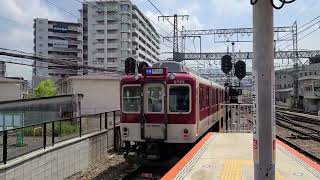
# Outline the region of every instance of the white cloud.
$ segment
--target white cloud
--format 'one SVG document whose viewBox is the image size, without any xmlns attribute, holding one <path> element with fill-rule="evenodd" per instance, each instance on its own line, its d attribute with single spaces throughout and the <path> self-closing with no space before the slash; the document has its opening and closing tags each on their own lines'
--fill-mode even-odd
<svg viewBox="0 0 320 180">
<path fill-rule="evenodd" d="M 56 9 L 47 7 L 47 5 L 39 0 L 0 0 L 0 23 L 1 21 L 0 33 L 2 38 L 0 42 L 0 47 L 5 48 L 12 49 L 16 49 L 29 52 L 33 52 L 33 19 L 38 17 L 59 20 L 66 20 L 65 16 Z M 31 79 L 31 68 L 23 66 L 15 65 L 8 65 L 8 76 L 21 76 L 23 73 L 27 79 Z"/>
<path fill-rule="evenodd" d="M 226 18 L 233 17 L 237 17 L 243 15 L 248 15 L 252 10 L 249 0 L 212 0 L 214 10 L 218 15 L 222 15 L 226 17 Z"/>
</svg>

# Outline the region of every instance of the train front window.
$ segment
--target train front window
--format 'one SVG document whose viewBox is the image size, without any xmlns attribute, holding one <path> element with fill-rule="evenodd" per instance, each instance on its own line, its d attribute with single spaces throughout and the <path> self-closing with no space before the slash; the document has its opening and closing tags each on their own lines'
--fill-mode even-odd
<svg viewBox="0 0 320 180">
<path fill-rule="evenodd" d="M 189 86 L 184 86 L 178 85 L 180 86 L 171 86 L 169 89 L 169 111 L 172 112 L 189 112 L 190 107 L 190 90 Z"/>
<path fill-rule="evenodd" d="M 159 86 L 151 86 L 147 88 L 148 100 L 148 112 L 154 113 L 157 112 L 162 112 L 163 102 L 163 88 Z"/>
<path fill-rule="evenodd" d="M 140 107 L 141 99 L 140 94 L 141 96 L 140 90 L 140 86 L 124 86 L 123 89 L 123 112 L 140 112 Z"/>
</svg>

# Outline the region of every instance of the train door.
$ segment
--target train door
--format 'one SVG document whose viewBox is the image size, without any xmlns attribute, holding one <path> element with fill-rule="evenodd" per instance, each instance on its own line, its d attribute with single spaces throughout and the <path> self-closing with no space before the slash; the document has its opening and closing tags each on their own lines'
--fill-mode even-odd
<svg viewBox="0 0 320 180">
<path fill-rule="evenodd" d="M 165 85 L 161 83 L 146 83 L 143 87 L 144 100 L 143 109 L 143 115 L 144 119 L 143 128 L 143 138 L 146 139 L 153 139 L 162 140 L 166 139 L 166 125 L 167 121 L 166 116 L 165 116 L 167 112 L 165 104 L 166 104 L 166 96 Z"/>
</svg>

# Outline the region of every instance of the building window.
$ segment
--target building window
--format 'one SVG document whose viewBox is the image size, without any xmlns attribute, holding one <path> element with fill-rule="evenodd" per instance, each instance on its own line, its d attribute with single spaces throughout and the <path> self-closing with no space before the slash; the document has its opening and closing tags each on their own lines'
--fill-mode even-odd
<svg viewBox="0 0 320 180">
<path fill-rule="evenodd" d="M 306 77 L 308 75 L 306 71 L 305 74 Z"/>
<path fill-rule="evenodd" d="M 127 40 L 129 36 L 128 37 L 128 33 L 121 33 L 121 36 L 122 40 Z"/>
<path fill-rule="evenodd" d="M 124 31 L 128 31 L 129 29 L 129 25 L 127 24 L 122 23 L 121 26 L 121 30 Z"/>
<path fill-rule="evenodd" d="M 121 10 L 122 11 L 128 11 L 129 9 L 129 5 L 127 4 L 121 4 L 121 8 L 120 6 Z"/>
</svg>

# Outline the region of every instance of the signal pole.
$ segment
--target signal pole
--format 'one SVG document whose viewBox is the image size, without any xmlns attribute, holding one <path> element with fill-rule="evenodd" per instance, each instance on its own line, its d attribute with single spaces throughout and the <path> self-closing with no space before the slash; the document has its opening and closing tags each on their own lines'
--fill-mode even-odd
<svg viewBox="0 0 320 180">
<path fill-rule="evenodd" d="M 269 0 L 258 0 L 253 6 L 253 73 L 254 85 L 253 96 L 255 113 L 253 135 L 253 148 L 254 170 L 254 180 L 275 180 L 275 133 L 274 128 L 275 124 L 274 109 L 274 53 L 273 42 L 274 38 L 273 31 L 273 7 Z"/>
<path fill-rule="evenodd" d="M 186 17 L 188 20 L 189 16 L 190 15 L 179 15 L 175 14 L 172 16 L 158 16 L 158 20 L 160 18 L 165 19 L 172 18 L 173 16 L 174 20 L 173 27 L 174 27 L 173 34 L 174 38 L 173 36 L 173 61 L 178 61 L 178 57 L 177 56 L 179 52 L 178 49 L 179 45 L 178 40 L 179 39 L 178 32 L 179 32 L 178 27 L 178 17 L 181 17 L 182 19 L 182 20 Z"/>
</svg>

